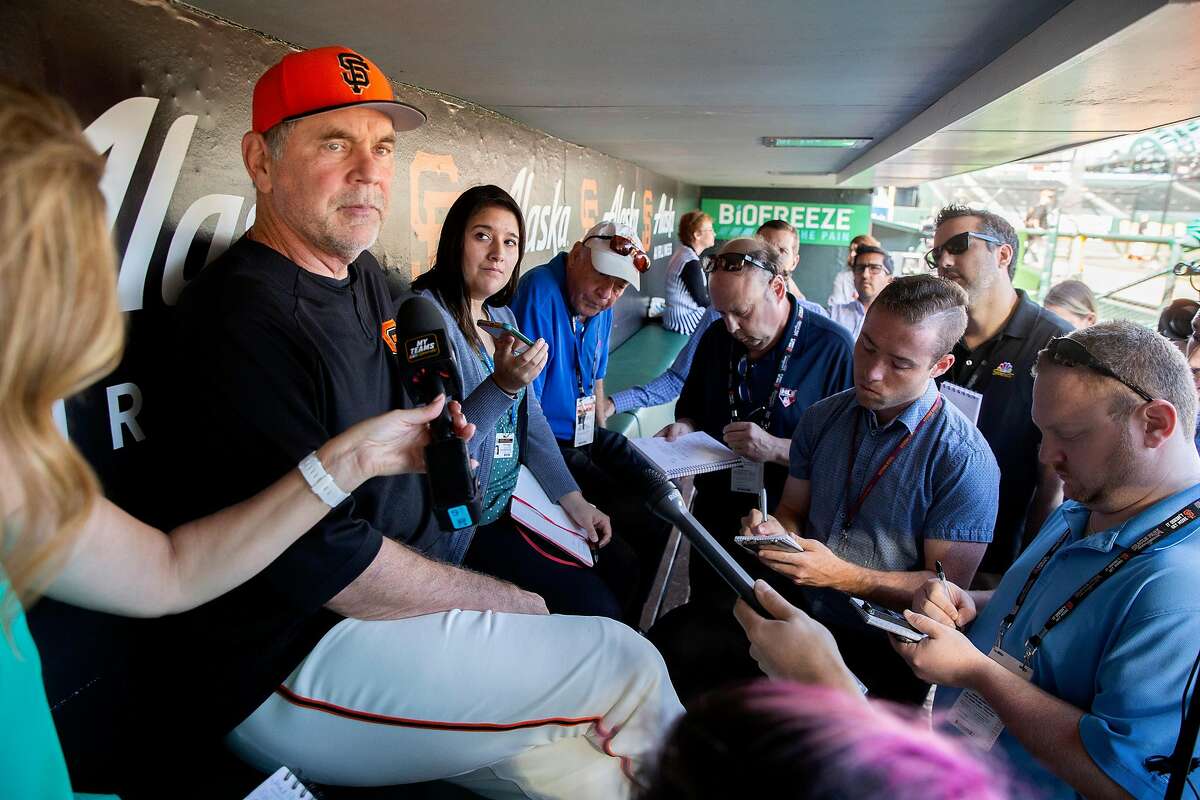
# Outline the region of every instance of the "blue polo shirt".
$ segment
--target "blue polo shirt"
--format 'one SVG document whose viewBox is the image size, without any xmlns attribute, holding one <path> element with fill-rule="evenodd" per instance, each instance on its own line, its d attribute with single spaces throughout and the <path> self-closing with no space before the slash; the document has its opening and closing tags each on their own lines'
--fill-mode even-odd
<svg viewBox="0 0 1200 800">
<path fill-rule="evenodd" d="M 574 439 L 576 399 L 594 393 L 594 381 L 606 377 L 613 314 L 611 308 L 579 323 L 568 304 L 566 281 L 566 253 L 561 253 L 548 263 L 531 270 L 521 277 L 511 308 L 515 315 L 519 330 L 531 339 L 543 338 L 549 346 L 548 363 L 532 385 L 556 438 L 570 442 Z M 580 377 L 583 384 L 583 395 L 579 390 Z"/>
<path fill-rule="evenodd" d="M 880 425 L 874 412 L 859 405 L 853 388 L 818 402 L 804 413 L 792 439 L 788 472 L 792 477 L 813 482 L 805 536 L 823 542 L 842 559 L 870 569 L 884 571 L 913 571 L 925 568 L 924 545 L 925 539 L 990 543 L 999 495 L 999 467 L 982 433 L 956 407 L 943 401 L 940 408 L 921 425 L 940 395 L 934 380 L 930 380 L 924 394 L 887 425 Z M 842 593 L 826 589 L 805 589 L 815 617 L 857 628 L 862 624 Z M 855 502 L 900 441 L 911 432 L 916 433 L 871 491 L 847 531 L 847 475 L 850 471 L 849 491 Z M 857 418 L 857 437 L 852 439 Z"/>
<path fill-rule="evenodd" d="M 1200 645 L 1200 595 L 1195 588 L 1200 569 L 1200 522 L 1194 520 L 1134 558 L 1104 583 L 1047 635 L 1032 661 L 1034 684 L 1084 711 L 1078 730 L 1087 753 L 1107 775 L 1135 797 L 1163 796 L 1168 778 L 1149 772 L 1143 764 L 1149 756 L 1171 754 L 1181 724 L 1180 704 L 1188 674 Z M 1071 536 L 1044 568 L 1003 642 L 1005 652 L 1021 657 L 1026 642 L 1071 595 L 1117 555 L 1200 494 L 1200 483 L 1162 500 L 1116 528 L 1085 536 L 1090 511 L 1077 502 L 1067 501 L 1048 518 L 1036 539 L 1013 565 L 967 633 L 975 646 L 985 654 L 991 650 L 1003 618 L 1008 614 L 1034 566 L 1069 527 Z M 1078 794 L 1039 764 L 1005 729 L 997 744 L 1009 757 L 1015 773 L 1044 790 L 1046 798 L 1072 798 Z M 948 710 L 961 690 L 940 686 L 934 703 L 940 711 Z"/>
</svg>

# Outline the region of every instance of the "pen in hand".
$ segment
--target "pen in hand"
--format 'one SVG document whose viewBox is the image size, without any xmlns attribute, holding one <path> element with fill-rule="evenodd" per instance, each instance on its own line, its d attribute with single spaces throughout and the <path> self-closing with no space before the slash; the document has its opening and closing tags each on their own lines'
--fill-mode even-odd
<svg viewBox="0 0 1200 800">
<path fill-rule="evenodd" d="M 761 488 L 759 491 L 759 509 L 764 522 L 768 515 L 768 507 L 767 492 L 765 488 Z"/>
<path fill-rule="evenodd" d="M 935 564 L 936 574 L 948 599 L 953 603 L 952 595 L 949 590 L 942 563 L 940 560 L 935 560 Z M 956 621 L 955 628 L 960 629 Z"/>
</svg>

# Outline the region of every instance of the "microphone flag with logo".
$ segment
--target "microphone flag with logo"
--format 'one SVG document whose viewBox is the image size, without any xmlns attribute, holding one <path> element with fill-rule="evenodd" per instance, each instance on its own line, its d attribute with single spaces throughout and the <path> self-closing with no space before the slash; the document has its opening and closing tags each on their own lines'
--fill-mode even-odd
<svg viewBox="0 0 1200 800">
<path fill-rule="evenodd" d="M 453 531 L 476 525 L 480 519 L 482 499 L 470 463 L 466 442 L 455 434 L 448 407 L 450 399 L 462 401 L 462 389 L 452 349 L 439 311 L 433 302 L 423 297 L 413 296 L 401 303 L 396 315 L 396 347 L 400 378 L 407 395 L 420 405 L 427 404 L 440 394 L 446 394 L 446 405 L 439 416 L 430 423 L 431 440 L 425 449 L 426 470 L 436 518 L 442 530 Z"/>
</svg>

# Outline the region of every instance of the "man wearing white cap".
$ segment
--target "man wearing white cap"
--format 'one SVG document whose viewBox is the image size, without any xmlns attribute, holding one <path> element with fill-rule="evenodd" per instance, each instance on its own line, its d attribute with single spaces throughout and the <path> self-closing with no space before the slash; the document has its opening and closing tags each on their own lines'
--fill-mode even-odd
<svg viewBox="0 0 1200 800">
<path fill-rule="evenodd" d="M 628 622 L 636 620 L 665 541 L 667 526 L 658 524 L 641 502 L 650 485 L 641 477 L 651 466 L 621 434 L 606 430 L 598 412 L 605 407 L 604 385 L 612 324 L 612 308 L 628 286 L 640 289 L 640 277 L 651 265 L 636 233 L 627 226 L 606 220 L 593 226 L 572 248 L 521 277 L 512 306 L 522 332 L 531 339 L 544 338 L 550 349 L 545 368 L 532 384 L 569 467 L 584 493 L 613 519 L 614 540 L 604 551 L 605 559 L 598 568 L 624 606 Z M 638 565 L 629 560 L 625 543 L 637 550 Z"/>
<path fill-rule="evenodd" d="M 221 734 L 240 757 L 266 772 L 286 763 L 324 784 L 378 786 L 448 778 L 492 797 L 626 797 L 633 790 L 629 776 L 680 709 L 657 653 L 635 633 L 612 619 L 548 616 L 542 599 L 511 584 L 457 567 L 451 534 L 437 532 L 424 481 L 371 480 L 347 497 L 318 462 L 306 476 L 332 512 L 270 566 L 238 591 L 173 620 L 146 660 L 138 690 L 199 736 Z M 394 303 L 371 248 L 386 217 L 395 168 L 396 135 L 425 121 L 420 111 L 394 102 L 391 85 L 373 62 L 345 47 L 329 47 L 286 55 L 254 87 L 253 129 L 243 137 L 242 157 L 256 191 L 257 217 L 251 230 L 185 288 L 178 310 L 187 376 L 178 401 L 190 403 L 187 419 L 195 432 L 196 480 L 217 504 L 228 494 L 244 496 L 314 449 L 311 444 L 383 410 L 413 405 L 397 375 Z M 142 725 L 170 747 L 185 751 L 159 724 Z"/>
</svg>

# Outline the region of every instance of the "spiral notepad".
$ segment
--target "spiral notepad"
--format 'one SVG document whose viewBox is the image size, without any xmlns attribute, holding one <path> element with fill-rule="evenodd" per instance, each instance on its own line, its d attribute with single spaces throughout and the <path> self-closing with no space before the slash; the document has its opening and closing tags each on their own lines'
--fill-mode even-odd
<svg viewBox="0 0 1200 800">
<path fill-rule="evenodd" d="M 664 438 L 639 438 L 631 440 L 632 444 L 649 460 L 656 469 L 670 479 L 718 471 L 736 466 L 742 461 L 734 452 L 705 432 L 697 431 L 669 442 Z"/>
<path fill-rule="evenodd" d="M 297 776 L 292 773 L 287 767 L 281 767 L 247 796 L 244 800 L 315 800 L 314 796 Z"/>
</svg>

